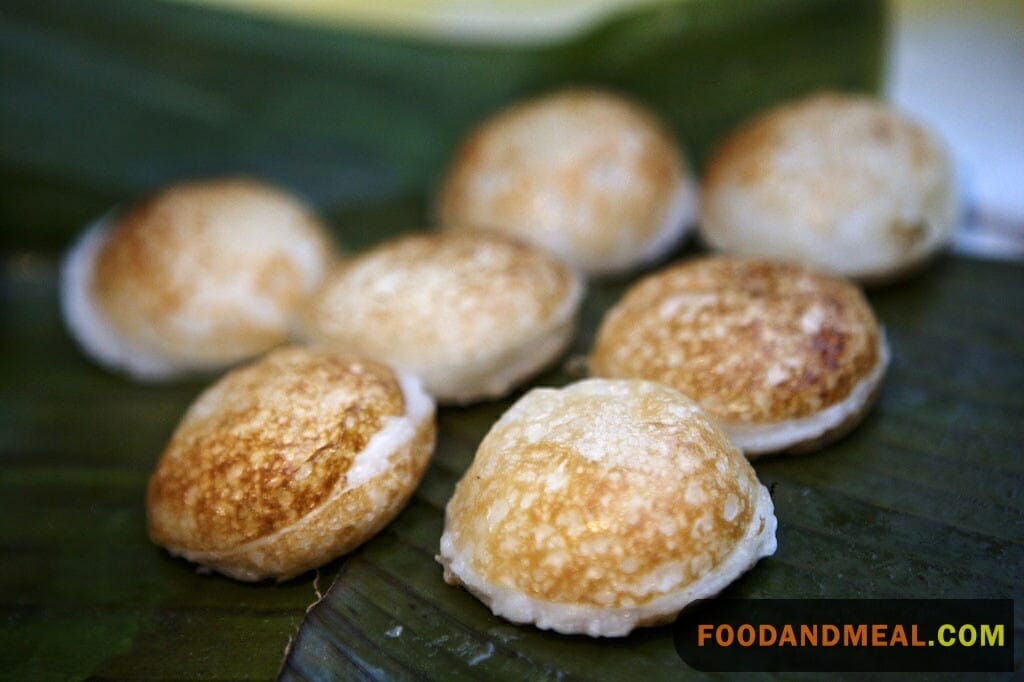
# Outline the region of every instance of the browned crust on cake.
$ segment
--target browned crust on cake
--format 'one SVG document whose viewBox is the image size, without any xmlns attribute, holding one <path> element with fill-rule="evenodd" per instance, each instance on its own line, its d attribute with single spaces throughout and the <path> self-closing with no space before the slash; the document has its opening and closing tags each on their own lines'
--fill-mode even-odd
<svg viewBox="0 0 1024 682">
<path fill-rule="evenodd" d="M 186 557 L 245 580 L 271 576 L 282 579 L 311 568 L 362 542 L 392 518 L 407 500 L 429 461 L 434 439 L 433 416 L 414 426 L 415 436 L 390 455 L 387 469 L 357 487 L 349 487 L 348 475 L 354 461 L 389 419 L 401 417 L 408 411 L 400 384 L 390 368 L 363 358 L 320 349 L 286 348 L 225 376 L 196 400 L 177 427 L 150 481 L 146 500 L 152 541 Z"/>
<path fill-rule="evenodd" d="M 603 270 L 602 262 L 626 246 L 645 243 L 665 227 L 666 215 L 683 182 L 689 180 L 689 171 L 671 134 L 658 119 L 636 104 L 609 93 L 592 90 L 570 90 L 516 104 L 500 112 L 473 130 L 457 149 L 441 187 L 436 208 L 439 225 L 446 229 L 492 229 L 515 235 L 545 246 L 586 270 Z M 604 167 L 629 176 L 611 189 L 596 189 L 591 175 Z M 559 136 L 551 131 L 557 127 L 566 131 L 590 130 L 585 142 L 573 135 Z M 483 180 L 492 183 L 487 191 L 481 190 Z M 567 151 L 561 156 L 549 152 L 563 148 Z"/>
<path fill-rule="evenodd" d="M 756 259 L 718 257 L 690 261 L 649 276 L 637 284 L 606 314 L 589 360 L 590 372 L 596 376 L 644 378 L 669 384 L 698 401 L 711 416 L 726 422 L 768 424 L 810 416 L 845 399 L 859 382 L 867 378 L 880 362 L 880 328 L 862 293 L 849 282 L 795 265 Z"/>
<path fill-rule="evenodd" d="M 648 382 L 603 382 L 590 380 L 567 392 L 538 388 L 519 401 L 488 433 L 448 506 L 446 529 L 460 555 L 469 555 L 473 571 L 494 586 L 515 589 L 527 597 L 553 603 L 610 608 L 636 607 L 680 590 L 709 573 L 734 550 L 752 522 L 759 485 L 752 469 L 723 433 L 688 399 L 665 386 Z M 617 384 L 614 396 L 584 389 L 589 384 Z"/>
<path fill-rule="evenodd" d="M 115 222 L 97 256 L 92 276 L 92 298 L 109 326 L 139 351 L 198 366 L 238 360 L 283 342 L 287 339 L 288 323 L 262 320 L 246 312 L 246 304 L 255 300 L 281 311 L 292 311 L 309 296 L 315 284 L 307 267 L 284 252 L 260 254 L 251 247 L 268 234 L 288 233 L 290 242 L 307 241 L 317 255 L 316 271 L 322 271 L 330 257 L 330 241 L 323 226 L 310 209 L 290 195 L 266 183 L 243 178 L 184 182 L 167 187 L 126 210 Z M 245 290 L 223 299 L 209 294 L 244 282 Z M 233 239 L 239 248 L 224 248 Z"/>
<path fill-rule="evenodd" d="M 940 139 L 920 124 L 880 100 L 862 95 L 822 92 L 782 104 L 751 118 L 723 141 L 713 153 L 706 170 L 702 196 L 701 237 L 711 247 L 738 254 L 796 260 L 872 284 L 905 276 L 948 244 L 956 228 L 958 209 L 951 160 Z"/>
<path fill-rule="evenodd" d="M 826 91 L 779 105 L 754 116 L 726 138 L 715 150 L 705 169 L 705 186 L 711 190 L 727 180 L 742 186 L 766 182 L 773 173 L 774 154 L 786 140 L 795 136 L 820 134 L 830 120 L 855 110 L 859 112 L 859 128 L 867 130 L 862 141 L 870 139 L 880 145 L 891 144 L 898 133 L 905 134 L 911 147 L 911 166 L 918 170 L 935 163 L 936 152 L 935 145 L 924 130 L 898 112 L 873 97 Z M 831 174 L 821 179 L 821 186 L 838 179 Z"/>
<path fill-rule="evenodd" d="M 557 318 L 572 317 L 582 296 L 583 280 L 565 264 L 538 248 L 503 235 L 476 231 L 410 234 L 385 243 L 337 266 L 309 305 L 305 319 L 306 333 L 319 342 L 372 355 L 414 370 L 437 364 L 468 362 L 528 343 Z"/>
</svg>

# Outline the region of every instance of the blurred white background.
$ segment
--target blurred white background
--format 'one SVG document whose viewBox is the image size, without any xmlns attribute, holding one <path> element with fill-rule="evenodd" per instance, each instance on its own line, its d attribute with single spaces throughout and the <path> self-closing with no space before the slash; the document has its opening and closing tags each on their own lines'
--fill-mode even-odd
<svg viewBox="0 0 1024 682">
<path fill-rule="evenodd" d="M 931 126 L 947 140 L 955 158 L 969 210 L 966 225 L 958 237 L 956 248 L 962 252 L 998 257 L 1024 258 L 1024 3 L 1020 0 L 982 0 L 971 3 L 953 0 L 896 0 L 893 4 L 894 18 L 890 67 L 887 82 L 888 96 L 901 108 Z"/>
</svg>

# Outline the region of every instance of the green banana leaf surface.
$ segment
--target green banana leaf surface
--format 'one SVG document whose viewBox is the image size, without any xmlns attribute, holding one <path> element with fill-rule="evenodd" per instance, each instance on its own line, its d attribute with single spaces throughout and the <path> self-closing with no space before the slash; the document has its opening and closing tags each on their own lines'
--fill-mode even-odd
<svg viewBox="0 0 1024 682">
<path fill-rule="evenodd" d="M 893 347 L 893 361 L 879 402 L 865 423 L 846 439 L 815 455 L 759 459 L 754 465 L 762 482 L 770 487 L 779 521 L 779 550 L 729 587 L 722 596 L 756 598 L 1015 597 L 1019 638 L 1024 593 L 1024 403 L 1020 391 L 1024 367 L 1024 266 L 946 258 L 916 280 L 869 294 Z M 445 504 L 488 427 L 511 403 L 511 399 L 481 407 L 440 412 L 440 442 L 433 464 L 410 506 L 391 526 L 342 565 L 335 587 L 309 612 L 284 665 L 286 679 L 329 679 L 336 676 L 405 679 L 677 679 L 692 673 L 675 654 L 670 626 L 637 632 L 622 641 L 564 636 L 503 622 L 465 591 L 444 585 L 436 560 Z M 621 295 L 623 284 L 605 284 L 590 292 L 574 352 L 586 353 L 602 313 Z M 559 385 L 572 379 L 562 370 L 540 377 L 538 384 Z"/>
<path fill-rule="evenodd" d="M 48 259 L 25 256 L 7 261 L 2 280 L 3 327 L 0 336 L 0 548 L 0 669 L 13 679 L 128 678 L 264 679 L 275 675 L 292 641 L 281 673 L 288 679 L 518 679 L 527 678 L 676 679 L 690 672 L 673 651 L 670 627 L 641 630 L 622 640 L 598 641 L 549 633 L 501 621 L 463 590 L 445 585 L 435 560 L 445 503 L 487 429 L 513 399 L 439 412 L 440 440 L 433 463 L 410 505 L 387 529 L 348 557 L 288 583 L 248 585 L 200 572 L 147 543 L 143 496 L 147 478 L 174 424 L 202 384 L 142 387 L 98 369 L 81 356 L 64 333 L 58 316 L 56 268 Z M 1024 420 L 1024 297 L 1024 266 L 947 257 L 910 282 L 869 293 L 893 346 L 892 365 L 879 402 L 865 423 L 846 439 L 815 455 L 762 460 L 754 468 L 771 488 L 780 524 L 778 551 L 726 590 L 728 597 L 1014 597 L 1018 639 L 1024 601 Z M 591 288 L 573 354 L 586 352 L 603 311 L 616 300 L 627 282 L 608 282 Z M 556 385 L 571 379 L 562 367 L 539 377 L 535 384 Z"/>
<path fill-rule="evenodd" d="M 0 203 L 4 220 L 0 246 L 54 251 L 65 247 L 78 227 L 117 204 L 178 178 L 244 172 L 275 180 L 301 192 L 334 219 L 345 245 L 356 246 L 376 237 L 373 226 L 348 221 L 348 211 L 420 196 L 437 182 L 457 140 L 485 116 L 513 100 L 567 85 L 600 86 L 622 91 L 651 106 L 674 129 L 696 163 L 704 161 L 713 143 L 745 117 L 771 103 L 822 87 L 870 91 L 877 87 L 885 39 L 885 10 L 881 0 L 668 0 L 662 5 L 621 13 L 578 35 L 544 45 L 453 44 L 425 37 L 383 35 L 274 21 L 161 0 L 13 0 L 0 8 Z"/>
</svg>

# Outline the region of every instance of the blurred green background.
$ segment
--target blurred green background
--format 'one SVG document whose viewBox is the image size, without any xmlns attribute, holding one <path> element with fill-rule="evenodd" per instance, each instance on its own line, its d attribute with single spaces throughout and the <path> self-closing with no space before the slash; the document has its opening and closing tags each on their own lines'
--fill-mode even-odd
<svg viewBox="0 0 1024 682">
<path fill-rule="evenodd" d="M 83 224 L 114 205 L 178 178 L 243 172 L 274 179 L 310 198 L 350 238 L 361 239 L 360 214 L 400 200 L 412 206 L 395 218 L 417 228 L 428 218 L 422 204 L 461 134 L 481 118 L 514 99 L 568 84 L 602 85 L 633 95 L 666 119 L 698 163 L 705 159 L 712 144 L 744 117 L 773 102 L 820 87 L 872 90 L 879 86 L 886 33 L 885 6 L 878 0 L 699 0 L 611 4 L 603 18 L 592 17 L 577 31 L 525 41 L 521 35 L 454 36 L 412 29 L 373 32 L 303 16 L 284 19 L 197 5 L 148 0 L 42 0 L 7 2 L 0 12 L 0 222 L 5 250 L 59 250 Z M 306 0 L 297 9 L 326 3 Z"/>
</svg>

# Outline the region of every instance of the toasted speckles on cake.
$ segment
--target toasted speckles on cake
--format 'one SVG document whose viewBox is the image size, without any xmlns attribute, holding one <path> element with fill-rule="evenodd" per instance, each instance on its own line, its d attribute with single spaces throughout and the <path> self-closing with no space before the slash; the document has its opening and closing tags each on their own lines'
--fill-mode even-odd
<svg viewBox="0 0 1024 682">
<path fill-rule="evenodd" d="M 753 519 L 754 505 L 738 503 L 758 487 L 754 473 L 721 433 L 689 400 L 670 388 L 651 383 L 590 380 L 560 390 L 536 389 L 525 396 L 498 421 L 484 441 L 449 505 L 447 530 L 457 548 L 472 548 L 472 570 L 497 584 L 515 588 L 532 598 L 561 603 L 588 604 L 597 607 L 639 604 L 695 581 L 730 553 Z M 711 501 L 729 498 L 730 515 L 727 519 Z M 543 435 L 538 435 L 538 424 L 544 424 Z"/>
<path fill-rule="evenodd" d="M 597 376 L 642 378 L 667 383 L 693 398 L 712 415 L 727 422 L 770 423 L 806 417 L 843 400 L 879 363 L 880 332 L 874 316 L 860 292 L 847 282 L 798 266 L 763 260 L 719 257 L 693 260 L 649 276 L 633 287 L 605 317 L 589 360 L 590 371 Z"/>
<path fill-rule="evenodd" d="M 727 521 L 732 521 L 736 516 L 740 508 L 740 501 L 735 495 L 730 493 L 727 497 L 723 509 L 723 518 Z"/>
<path fill-rule="evenodd" d="M 293 347 L 275 351 L 256 362 L 231 372 L 203 393 L 182 418 L 151 478 L 146 499 L 150 538 L 168 551 L 241 580 L 286 579 L 322 564 L 364 542 L 397 514 L 424 472 L 435 442 L 434 405 L 415 378 L 361 357 L 322 349 Z"/>
<path fill-rule="evenodd" d="M 694 480 L 689 482 L 685 488 L 684 499 L 688 504 L 696 506 L 703 504 L 706 499 L 706 495 L 702 482 Z"/>
<path fill-rule="evenodd" d="M 411 235 L 387 244 L 341 266 L 329 279 L 314 306 L 311 319 L 314 333 L 327 340 L 344 339 L 351 345 L 372 350 L 373 344 L 385 344 L 397 361 L 417 361 L 424 347 L 453 356 L 479 352 L 480 340 L 500 329 L 512 337 L 533 332 L 534 326 L 551 318 L 577 284 L 569 270 L 539 251 L 499 236 L 471 232 L 446 235 L 428 234 Z M 400 339 L 360 336 L 360 329 L 374 331 L 389 323 L 404 335 Z"/>
<path fill-rule="evenodd" d="M 360 452 L 388 417 L 402 414 L 405 408 L 402 393 L 391 371 L 384 366 L 334 355 L 318 356 L 290 349 L 276 352 L 263 362 L 232 373 L 199 398 L 172 437 L 149 488 L 154 500 L 182 500 L 184 507 L 175 513 L 192 519 L 188 542 L 199 548 L 217 547 L 222 537 L 231 537 L 239 544 L 261 537 L 293 523 L 320 505 L 342 484 L 356 454 Z M 280 412 L 282 404 L 290 406 L 286 417 Z M 324 419 L 325 403 L 331 416 Z M 169 465 L 176 460 L 188 465 Z"/>
<path fill-rule="evenodd" d="M 554 94 L 507 108 L 476 128 L 459 147 L 442 183 L 437 204 L 439 222 L 444 229 L 486 229 L 506 232 L 540 245 L 587 272 L 619 271 L 659 255 L 681 237 L 690 222 L 695 196 L 690 171 L 669 131 L 638 105 L 606 92 L 575 90 Z"/>
<path fill-rule="evenodd" d="M 727 138 L 710 158 L 702 199 L 701 232 L 708 245 L 737 254 L 797 260 L 825 270 L 871 281 L 888 278 L 922 261 L 950 240 L 957 224 L 957 191 L 950 156 L 937 136 L 883 102 L 869 97 L 836 93 L 819 93 L 777 106 L 755 117 Z"/>
<path fill-rule="evenodd" d="M 287 339 L 292 315 L 320 281 L 331 258 L 329 237 L 311 210 L 282 190 L 261 182 L 241 178 L 190 182 L 171 186 L 119 214 L 98 254 L 90 280 L 92 301 L 108 326 L 135 352 L 185 370 L 226 364 L 271 348 Z"/>
<path fill-rule="evenodd" d="M 502 235 L 467 231 L 463 232 L 411 234 L 392 240 L 342 264 L 329 276 L 305 314 L 305 332 L 320 343 L 373 356 L 419 375 L 430 392 L 442 399 L 460 402 L 499 395 L 555 357 L 571 338 L 573 320 L 585 288 L 580 276 L 559 260 L 544 251 Z"/>
</svg>

